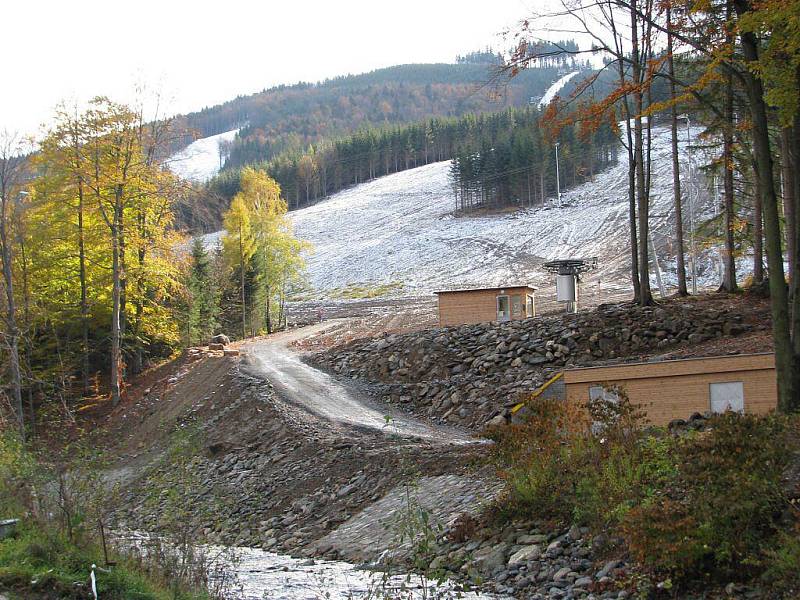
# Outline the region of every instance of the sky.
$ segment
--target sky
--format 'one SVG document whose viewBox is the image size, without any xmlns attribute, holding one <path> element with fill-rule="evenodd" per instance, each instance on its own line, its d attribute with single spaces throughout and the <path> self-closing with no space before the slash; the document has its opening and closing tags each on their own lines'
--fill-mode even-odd
<svg viewBox="0 0 800 600">
<path fill-rule="evenodd" d="M 2 49 L 5 58 L 3 90 L 0 94 L 0 128 L 33 135 L 51 120 L 58 102 L 79 103 L 101 94 L 121 102 L 132 102 L 140 85 L 162 97 L 162 105 L 170 114 L 193 111 L 278 84 L 311 81 L 398 64 L 417 62 L 452 62 L 455 56 L 490 45 L 504 47 L 502 32 L 516 28 L 520 20 L 539 8 L 543 0 L 405 0 L 391 3 L 378 0 L 301 1 L 187 0 L 30 0 L 4 3 Z"/>
</svg>

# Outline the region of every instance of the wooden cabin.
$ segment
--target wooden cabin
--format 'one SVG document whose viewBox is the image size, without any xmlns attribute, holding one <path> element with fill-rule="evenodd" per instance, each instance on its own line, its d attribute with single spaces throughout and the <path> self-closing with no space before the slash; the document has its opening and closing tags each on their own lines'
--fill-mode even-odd
<svg viewBox="0 0 800 600">
<path fill-rule="evenodd" d="M 730 411 L 764 414 L 777 408 L 777 390 L 774 353 L 761 353 L 714 357 L 696 358 L 566 369 L 563 376 L 566 400 L 579 403 L 602 398 L 614 400 L 614 387 L 624 390 L 632 404 L 639 405 L 652 425 L 666 425 L 674 419 L 687 419 L 694 413 L 720 413 Z"/>
<path fill-rule="evenodd" d="M 438 298 L 439 326 L 470 324 L 494 321 L 507 321 L 527 318 L 535 316 L 535 288 L 528 285 L 519 286 L 451 290 L 435 292 Z"/>
</svg>

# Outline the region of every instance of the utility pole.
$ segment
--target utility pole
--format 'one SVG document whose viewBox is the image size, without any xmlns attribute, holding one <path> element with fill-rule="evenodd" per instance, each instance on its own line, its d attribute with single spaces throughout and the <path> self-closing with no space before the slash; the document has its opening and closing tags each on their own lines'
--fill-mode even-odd
<svg viewBox="0 0 800 600">
<path fill-rule="evenodd" d="M 559 158 L 558 154 L 558 150 L 560 143 L 555 141 L 555 148 L 556 170 L 556 174 L 557 196 L 557 200 L 560 202 L 561 197 L 560 186 Z"/>
</svg>

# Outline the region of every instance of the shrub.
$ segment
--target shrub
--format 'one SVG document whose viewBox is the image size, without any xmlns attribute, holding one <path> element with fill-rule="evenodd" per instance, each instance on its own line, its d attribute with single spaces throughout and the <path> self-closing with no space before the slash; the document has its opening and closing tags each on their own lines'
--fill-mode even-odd
<svg viewBox="0 0 800 600">
<path fill-rule="evenodd" d="M 710 431 L 673 440 L 679 468 L 670 485 L 663 488 L 661 495 L 631 511 L 624 523 L 624 529 L 632 554 L 641 562 L 656 571 L 670 574 L 674 577 L 746 577 L 763 569 L 767 550 L 774 544 L 780 529 L 784 500 L 780 481 L 789 458 L 786 420 L 778 416 L 762 417 L 729 413 L 710 420 Z"/>
<path fill-rule="evenodd" d="M 779 537 L 786 528 L 787 506 L 780 482 L 799 436 L 790 429 L 799 422 L 786 417 L 727 414 L 710 418 L 706 431 L 673 436 L 660 429 L 642 429 L 643 418 L 621 390 L 615 390 L 619 402 L 595 402 L 581 408 L 552 400 L 530 402 L 527 422 L 489 432 L 497 442 L 493 454 L 508 485 L 497 507 L 500 517 L 522 516 L 585 524 L 597 530 L 619 526 L 634 558 L 649 570 L 677 582 L 693 579 L 748 578 L 766 571 L 785 581 L 800 559 L 800 542 L 796 537 Z"/>
<path fill-rule="evenodd" d="M 795 597 L 800 596 L 800 533 L 797 529 L 792 533 L 781 532 L 775 548 L 767 551 L 767 567 L 764 574 L 764 580 L 770 584 L 774 589 L 796 593 Z"/>
<path fill-rule="evenodd" d="M 642 415 L 628 400 L 623 390 L 616 389 L 616 401 L 598 400 L 581 407 L 550 399 L 532 401 L 527 404 L 529 416 L 524 423 L 491 432 L 497 442 L 495 456 L 508 483 L 500 514 L 516 514 L 603 526 L 611 522 L 618 522 L 641 494 L 643 478 L 652 470 L 643 458 L 661 447 L 646 442 L 641 429 Z"/>
</svg>

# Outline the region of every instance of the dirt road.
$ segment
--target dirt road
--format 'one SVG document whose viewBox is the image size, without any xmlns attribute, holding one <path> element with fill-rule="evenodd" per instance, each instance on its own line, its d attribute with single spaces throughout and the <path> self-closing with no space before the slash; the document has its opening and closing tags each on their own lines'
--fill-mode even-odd
<svg viewBox="0 0 800 600">
<path fill-rule="evenodd" d="M 435 427 L 386 407 L 377 408 L 354 389 L 302 361 L 299 354 L 290 347 L 291 343 L 323 332 L 327 329 L 339 325 L 338 321 L 326 322 L 281 333 L 254 342 L 246 346 L 242 360 L 242 369 L 250 375 L 267 379 L 272 385 L 281 400 L 309 413 L 324 422 L 347 429 L 374 431 L 405 438 L 414 438 L 442 444 L 464 444 L 477 442 L 467 433 L 453 428 Z"/>
</svg>

